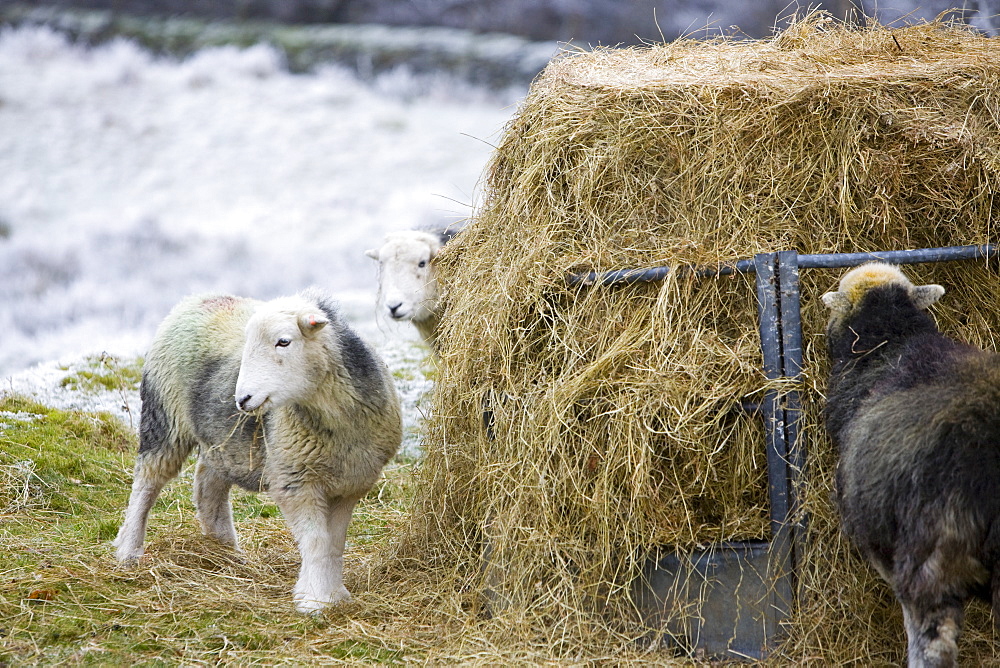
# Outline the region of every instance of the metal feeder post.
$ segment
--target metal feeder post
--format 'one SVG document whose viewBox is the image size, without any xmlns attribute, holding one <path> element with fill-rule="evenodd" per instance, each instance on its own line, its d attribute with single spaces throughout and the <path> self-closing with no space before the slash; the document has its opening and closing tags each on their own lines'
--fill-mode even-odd
<svg viewBox="0 0 1000 668">
<path fill-rule="evenodd" d="M 641 609 L 647 610 L 647 622 L 657 617 L 676 643 L 690 653 L 700 650 L 711 655 L 762 659 L 775 644 L 783 621 L 791 615 L 795 597 L 796 544 L 804 532 L 791 522 L 798 508 L 796 492 L 805 454 L 797 438 L 801 404 L 794 384 L 787 391 L 767 390 L 760 410 L 764 421 L 770 510 L 771 541 L 729 542 L 683 554 L 676 551 L 649 562 L 634 593 Z M 802 368 L 801 326 L 797 254 L 793 251 L 756 255 L 751 266 L 744 262 L 737 270 L 756 272 L 759 329 L 764 369 L 768 381 L 787 377 L 793 384 L 800 376 Z M 696 615 L 678 621 L 670 612 L 696 601 Z M 734 273 L 707 270 L 698 274 Z"/>
<path fill-rule="evenodd" d="M 803 365 L 799 283 L 799 268 L 846 268 L 872 261 L 907 264 L 990 259 L 1000 254 L 1000 248 L 991 244 L 883 252 L 801 255 L 793 251 L 761 254 L 726 265 L 678 269 L 702 277 L 755 272 L 760 335 L 765 376 L 769 380 L 788 379 L 788 390 L 768 389 L 760 408 L 765 430 L 772 540 L 721 543 L 704 550 L 677 551 L 651 560 L 633 589 L 638 603 L 647 613 L 647 621 L 657 621 L 690 652 L 702 651 L 711 656 L 764 658 L 780 635 L 780 623 L 791 615 L 797 595 L 797 574 L 805 553 L 806 523 L 798 495 L 804 484 L 806 453 L 798 433 L 801 408 L 798 385 Z M 661 280 L 672 268 L 661 267 L 645 270 L 628 269 L 571 276 L 571 284 L 597 285 L 629 284 Z M 670 612 L 695 602 L 698 616 L 680 623 L 671 618 Z M 696 589 L 686 584 L 693 580 L 700 582 Z"/>
</svg>

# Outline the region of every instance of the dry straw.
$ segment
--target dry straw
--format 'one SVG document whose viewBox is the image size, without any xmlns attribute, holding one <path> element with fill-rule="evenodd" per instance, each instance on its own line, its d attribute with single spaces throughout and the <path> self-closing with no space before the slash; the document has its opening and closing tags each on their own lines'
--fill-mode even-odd
<svg viewBox="0 0 1000 668">
<path fill-rule="evenodd" d="M 506 131 L 487 172 L 485 199 L 473 223 L 441 257 L 448 297 L 440 371 L 412 521 L 394 558 L 420 564 L 431 585 L 453 595 L 455 620 L 465 619 L 467 643 L 509 649 L 512 656 L 591 660 L 613 655 L 662 659 L 664 650 L 642 655 L 650 631 L 634 621 L 627 588 L 652 549 L 659 546 L 689 547 L 769 535 L 763 428 L 737 408 L 740 401 L 759 399 L 767 387 L 762 370 L 752 276 L 709 279 L 673 274 L 663 283 L 628 287 L 567 288 L 566 277 L 575 272 L 662 265 L 712 265 L 788 248 L 804 253 L 871 251 L 989 243 L 1000 164 L 1000 43 L 959 27 L 935 24 L 898 28 L 845 26 L 815 13 L 768 41 L 678 41 L 670 44 L 565 54 L 544 70 Z M 809 454 L 805 510 L 809 517 L 809 547 L 801 574 L 802 597 L 776 661 L 876 664 L 901 662 L 905 644 L 900 616 L 889 591 L 841 538 L 830 499 L 835 456 L 820 415 L 828 366 L 822 334 L 826 316 L 818 297 L 835 284 L 840 271 L 803 270 L 805 444 Z M 913 267 L 914 280 L 940 282 L 950 291 L 934 312 L 946 332 L 993 348 L 999 329 L 1000 277 L 985 262 Z M 984 608 L 973 607 L 961 653 L 971 661 L 997 661 L 996 642 Z"/>
</svg>

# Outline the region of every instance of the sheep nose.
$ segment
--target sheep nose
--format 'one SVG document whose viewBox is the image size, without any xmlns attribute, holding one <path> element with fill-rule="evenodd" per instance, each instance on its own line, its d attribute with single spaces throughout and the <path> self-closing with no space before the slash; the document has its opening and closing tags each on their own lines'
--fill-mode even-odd
<svg viewBox="0 0 1000 668">
<path fill-rule="evenodd" d="M 393 318 L 401 317 L 397 314 L 397 310 L 402 306 L 402 302 L 393 305 L 389 305 L 388 307 Z"/>
<path fill-rule="evenodd" d="M 251 401 L 252 397 L 252 394 L 248 394 L 239 399 L 238 397 L 237 402 L 238 408 L 243 411 L 246 411 L 246 407 L 247 403 Z"/>
</svg>

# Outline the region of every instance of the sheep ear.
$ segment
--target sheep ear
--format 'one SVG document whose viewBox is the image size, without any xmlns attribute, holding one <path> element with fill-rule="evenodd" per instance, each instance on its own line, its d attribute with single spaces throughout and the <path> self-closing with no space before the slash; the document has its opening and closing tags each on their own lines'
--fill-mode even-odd
<svg viewBox="0 0 1000 668">
<path fill-rule="evenodd" d="M 318 313 L 308 313 L 303 313 L 298 316 L 298 325 L 303 334 L 307 336 L 313 335 L 329 323 L 329 320 L 324 316 Z"/>
<path fill-rule="evenodd" d="M 845 312 L 849 310 L 851 305 L 848 297 L 843 293 L 837 291 L 825 293 L 821 298 L 824 304 L 830 309 L 835 312 Z"/>
<path fill-rule="evenodd" d="M 379 260 L 379 253 L 378 249 L 369 249 L 364 252 L 366 256 L 375 260 Z"/>
<path fill-rule="evenodd" d="M 915 305 L 921 309 L 926 309 L 937 301 L 945 293 L 945 289 L 941 285 L 933 284 L 918 286 L 913 287 L 911 291 L 911 296 Z"/>
</svg>

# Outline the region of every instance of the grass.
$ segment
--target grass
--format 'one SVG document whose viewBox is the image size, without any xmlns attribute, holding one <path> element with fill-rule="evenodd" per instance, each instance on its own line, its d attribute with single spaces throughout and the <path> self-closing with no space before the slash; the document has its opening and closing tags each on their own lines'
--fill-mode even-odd
<svg viewBox="0 0 1000 668">
<path fill-rule="evenodd" d="M 73 367 L 64 367 L 64 371 L 73 371 L 61 380 L 60 386 L 87 393 L 96 393 L 104 391 L 137 391 L 141 380 L 143 358 L 125 360 L 103 353 L 86 357 L 81 364 Z"/>
<path fill-rule="evenodd" d="M 293 613 L 290 591 L 297 573 L 299 555 L 275 505 L 267 496 L 233 490 L 234 515 L 245 553 L 243 557 L 201 536 L 190 499 L 190 467 L 165 490 L 151 514 L 146 556 L 134 571 L 117 567 L 110 548 L 128 498 L 137 436 L 111 415 L 57 410 L 17 395 L 0 396 L 0 665 L 161 665 L 215 663 L 394 663 L 407 655 L 401 648 L 354 635 L 337 624 L 347 616 L 365 617 L 363 597 L 324 616 L 306 617 Z M 412 462 L 396 461 L 358 509 L 351 526 L 347 562 L 364 563 L 351 551 L 379 549 L 408 505 Z"/>
</svg>

